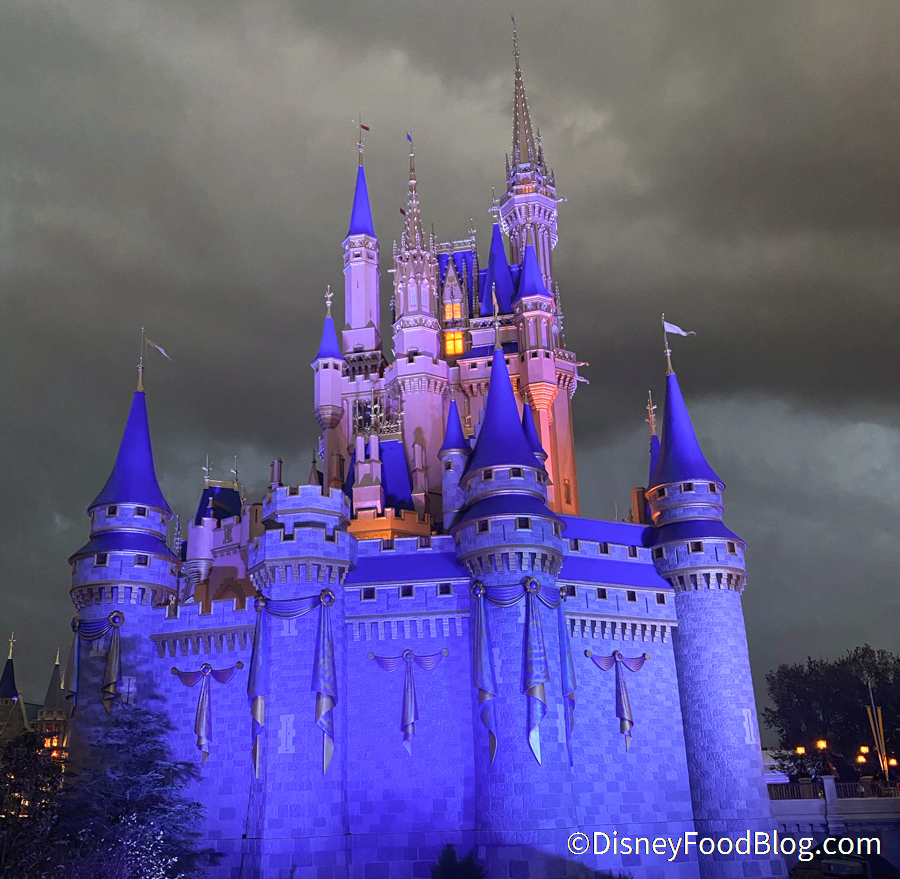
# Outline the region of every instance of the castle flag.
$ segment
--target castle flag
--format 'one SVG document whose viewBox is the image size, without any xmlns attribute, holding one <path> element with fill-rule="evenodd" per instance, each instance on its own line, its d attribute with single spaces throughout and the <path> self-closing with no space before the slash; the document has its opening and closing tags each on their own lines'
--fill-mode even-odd
<svg viewBox="0 0 900 879">
<path fill-rule="evenodd" d="M 665 333 L 670 333 L 682 336 L 696 335 L 695 331 L 686 331 L 674 324 L 668 322 L 663 319 L 663 325 Z"/>
</svg>

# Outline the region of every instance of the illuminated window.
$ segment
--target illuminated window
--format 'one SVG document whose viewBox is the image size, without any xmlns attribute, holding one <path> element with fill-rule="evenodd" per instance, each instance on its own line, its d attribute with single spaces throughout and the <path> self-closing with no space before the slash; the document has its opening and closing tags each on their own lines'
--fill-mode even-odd
<svg viewBox="0 0 900 879">
<path fill-rule="evenodd" d="M 444 317 L 446 321 L 461 319 L 461 302 L 450 302 L 445 303 L 444 312 Z"/>
<path fill-rule="evenodd" d="M 463 335 L 462 331 L 453 331 L 445 334 L 445 350 L 447 356 L 451 356 L 458 355 L 463 353 Z"/>
</svg>

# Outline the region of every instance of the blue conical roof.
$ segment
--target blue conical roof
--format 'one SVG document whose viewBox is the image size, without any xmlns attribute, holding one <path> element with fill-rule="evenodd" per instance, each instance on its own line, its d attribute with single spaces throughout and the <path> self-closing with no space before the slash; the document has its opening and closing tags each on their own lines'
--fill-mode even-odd
<svg viewBox="0 0 900 879">
<path fill-rule="evenodd" d="M 462 429 L 457 406 L 456 401 L 452 400 L 449 407 L 445 435 L 442 446 L 439 451 L 439 455 L 446 451 L 460 451 L 469 452 L 469 447 Z"/>
<path fill-rule="evenodd" d="M 531 445 L 525 435 L 502 350 L 494 349 L 490 383 L 483 422 L 473 451 L 468 460 L 465 472 L 490 466 L 520 465 L 535 468 L 538 463 Z"/>
<path fill-rule="evenodd" d="M 688 411 L 675 374 L 668 374 L 663 430 L 658 462 L 650 481 L 649 489 L 662 485 L 684 481 L 698 480 L 714 482 L 724 486 L 722 481 L 707 462 L 699 446 Z"/>
<path fill-rule="evenodd" d="M 374 229 L 365 176 L 364 167 L 359 164 L 348 235 L 366 234 L 375 237 Z"/>
<path fill-rule="evenodd" d="M 155 472 L 149 430 L 145 396 L 144 391 L 136 391 L 113 469 L 104 487 L 89 508 L 122 503 L 144 505 L 171 511 L 160 489 Z"/>
<path fill-rule="evenodd" d="M 332 316 L 328 314 L 325 319 L 319 349 L 314 362 L 323 359 L 335 359 L 344 360 L 338 341 Z"/>
<path fill-rule="evenodd" d="M 546 453 L 542 446 L 537 432 L 531 407 L 525 402 L 523 408 L 522 425 L 526 437 L 535 455 L 546 457 Z"/>
<path fill-rule="evenodd" d="M 526 248 L 523 260 L 518 288 L 517 298 L 540 296 L 548 298 L 552 298 L 544 283 L 537 255 L 534 246 L 529 244 Z"/>
<path fill-rule="evenodd" d="M 655 433 L 651 435 L 650 448 L 649 482 L 652 481 L 659 459 L 660 449 L 660 442 L 658 437 Z"/>
<path fill-rule="evenodd" d="M 18 692 L 15 680 L 13 661 L 11 657 L 7 659 L 0 681 L 0 698 L 16 699 L 18 696 Z"/>
<path fill-rule="evenodd" d="M 496 294 L 500 314 L 511 314 L 514 290 L 511 272 L 499 224 L 494 224 L 493 228 L 487 268 L 481 280 L 480 299 L 480 316 L 488 316 L 493 314 L 493 294 Z"/>
</svg>

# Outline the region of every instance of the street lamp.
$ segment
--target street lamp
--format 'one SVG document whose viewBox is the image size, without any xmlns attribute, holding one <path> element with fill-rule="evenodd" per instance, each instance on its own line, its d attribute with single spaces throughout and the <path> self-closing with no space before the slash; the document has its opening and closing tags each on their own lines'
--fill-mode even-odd
<svg viewBox="0 0 900 879">
<path fill-rule="evenodd" d="M 864 745 L 860 747 L 860 753 L 864 755 L 869 753 L 870 751 L 869 747 Z"/>
<path fill-rule="evenodd" d="M 820 750 L 827 750 L 827 741 L 823 739 L 816 740 L 816 748 Z"/>
</svg>

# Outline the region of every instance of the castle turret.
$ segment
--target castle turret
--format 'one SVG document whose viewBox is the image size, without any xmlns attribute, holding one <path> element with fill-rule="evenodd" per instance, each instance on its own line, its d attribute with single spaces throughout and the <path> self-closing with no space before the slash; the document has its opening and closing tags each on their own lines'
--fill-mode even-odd
<svg viewBox="0 0 900 879">
<path fill-rule="evenodd" d="M 461 426 L 456 400 L 451 400 L 449 407 L 444 441 L 438 454 L 441 463 L 442 475 L 443 525 L 445 530 L 449 531 L 455 522 L 463 503 L 463 494 L 460 486 L 460 482 L 470 450 Z"/>
<path fill-rule="evenodd" d="M 9 640 L 9 653 L 0 680 L 0 744 L 10 741 L 23 733 L 29 727 L 25 710 L 24 701 L 20 697 L 15 678 L 15 671 L 13 657 L 13 647 L 15 640 L 13 632 Z"/>
<path fill-rule="evenodd" d="M 314 389 L 316 418 L 323 432 L 324 484 L 329 487 L 340 488 L 344 480 L 344 461 L 342 450 L 345 444 L 340 425 L 344 412 L 342 397 L 342 378 L 346 364 L 338 343 L 331 311 L 331 292 L 326 293 L 326 315 L 319 350 L 311 365 L 315 375 Z"/>
<path fill-rule="evenodd" d="M 650 531 L 653 560 L 660 575 L 674 587 L 678 624 L 673 638 L 695 824 L 699 837 L 736 837 L 774 829 L 762 762 L 756 709 L 740 598 L 745 585 L 744 542 L 722 523 L 724 483 L 706 460 L 700 448 L 675 373 L 669 371 L 663 428 L 658 460 L 646 494 L 655 530 Z M 701 876 L 710 879 L 736 879 L 747 875 L 746 856 L 713 854 L 699 859 Z M 758 855 L 757 876 L 784 876 L 784 865 L 779 856 Z"/>
<path fill-rule="evenodd" d="M 51 674 L 43 704 L 38 710 L 36 727 L 44 739 L 44 745 L 53 757 L 62 759 L 67 742 L 67 727 L 70 709 L 70 705 L 66 698 L 66 694 L 62 684 L 59 651 L 57 651 L 56 659 Z"/>
<path fill-rule="evenodd" d="M 176 600 L 179 562 L 166 543 L 167 526 L 173 515 L 160 489 L 155 472 L 144 390 L 139 389 L 135 394 L 113 469 L 104 487 L 88 508 L 91 524 L 90 540 L 70 557 L 72 580 L 71 596 L 82 624 L 107 622 L 119 632 L 120 661 L 116 669 L 104 654 L 110 635 L 98 641 L 80 640 L 80 681 L 76 682 L 80 719 L 90 714 L 103 699 L 108 708 L 115 699 L 137 702 L 152 695 L 151 658 L 156 652 L 147 635 L 152 629 L 153 609 Z"/>
<path fill-rule="evenodd" d="M 373 373 L 380 374 L 384 365 L 380 332 L 379 261 L 379 244 L 374 229 L 361 151 L 348 234 L 343 243 L 343 253 L 345 284 L 345 327 L 342 333 L 344 351 L 351 374 L 367 376 Z"/>
</svg>

